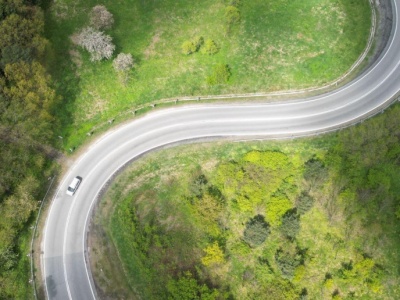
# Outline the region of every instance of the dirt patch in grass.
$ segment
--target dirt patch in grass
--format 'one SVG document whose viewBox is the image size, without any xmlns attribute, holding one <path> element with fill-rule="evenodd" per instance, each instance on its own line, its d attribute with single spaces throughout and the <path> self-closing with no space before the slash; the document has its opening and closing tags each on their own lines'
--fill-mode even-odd
<svg viewBox="0 0 400 300">
<path fill-rule="evenodd" d="M 82 67 L 83 62 L 82 60 L 82 56 L 80 52 L 76 50 L 72 49 L 69 52 L 72 61 L 76 66 L 78 68 Z"/>
<path fill-rule="evenodd" d="M 146 60 L 155 55 L 156 54 L 155 49 L 156 44 L 160 41 L 160 37 L 162 33 L 163 32 L 159 31 L 152 37 L 150 45 L 144 50 L 144 56 Z"/>
<path fill-rule="evenodd" d="M 89 96 L 92 100 L 88 103 L 84 109 L 85 115 L 85 117 L 90 119 L 91 118 L 100 113 L 100 114 L 107 110 L 109 103 L 106 99 L 102 98 L 95 88 L 93 88 L 92 91 L 88 91 Z"/>
</svg>

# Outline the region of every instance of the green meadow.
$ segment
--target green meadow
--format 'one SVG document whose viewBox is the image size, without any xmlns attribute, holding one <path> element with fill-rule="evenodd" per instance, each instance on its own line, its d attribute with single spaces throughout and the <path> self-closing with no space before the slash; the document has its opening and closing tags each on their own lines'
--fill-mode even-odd
<svg viewBox="0 0 400 300">
<path fill-rule="evenodd" d="M 63 105 L 57 113 L 60 123 L 59 135 L 65 137 L 62 146 L 66 149 L 81 144 L 93 127 L 105 122 L 119 114 L 143 104 L 165 98 L 195 95 L 213 95 L 218 94 L 263 92 L 320 86 L 336 79 L 351 67 L 365 47 L 369 32 L 371 10 L 368 1 L 313 0 L 305 1 L 279 0 L 272 1 L 258 0 L 246 1 L 206 0 L 199 1 L 187 0 L 140 1 L 136 0 L 102 2 L 113 15 L 115 22 L 112 28 L 104 32 L 111 36 L 116 47 L 113 58 L 119 53 L 131 53 L 135 63 L 126 83 L 122 84 L 112 66 L 112 59 L 95 63 L 90 62 L 88 53 L 71 43 L 71 37 L 84 27 L 89 25 L 89 11 L 99 2 L 95 1 L 62 0 L 53 2 L 46 7 L 46 33 L 50 43 L 46 60 L 59 93 L 63 98 Z M 230 73 L 229 80 L 210 84 L 208 79 L 219 65 L 227 65 Z M 182 53 L 182 43 L 202 38 L 205 42 L 197 51 L 189 55 Z M 211 54 L 206 51 L 206 40 L 214 41 L 217 53 Z M 228 10 L 233 7 L 236 13 L 228 14 Z"/>
</svg>

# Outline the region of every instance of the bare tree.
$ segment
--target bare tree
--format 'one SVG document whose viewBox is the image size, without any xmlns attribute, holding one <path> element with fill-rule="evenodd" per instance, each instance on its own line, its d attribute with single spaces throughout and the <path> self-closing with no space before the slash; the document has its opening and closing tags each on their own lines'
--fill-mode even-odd
<svg viewBox="0 0 400 300">
<path fill-rule="evenodd" d="M 118 72 L 125 72 L 132 68 L 133 66 L 133 59 L 131 54 L 127 54 L 121 53 L 113 60 L 113 65 L 114 69 Z"/>
<path fill-rule="evenodd" d="M 112 14 L 108 11 L 104 5 L 97 5 L 92 8 L 92 9 L 90 13 L 90 23 L 92 27 L 99 30 L 106 29 L 110 29 L 114 23 L 114 19 Z"/>
<path fill-rule="evenodd" d="M 99 61 L 103 59 L 110 59 L 115 49 L 115 45 L 112 42 L 112 38 L 108 35 L 107 35 L 100 31 L 95 30 L 91 27 L 87 27 L 80 31 L 76 36 L 74 40 L 80 46 L 87 50 L 91 55 L 91 61 Z"/>
</svg>

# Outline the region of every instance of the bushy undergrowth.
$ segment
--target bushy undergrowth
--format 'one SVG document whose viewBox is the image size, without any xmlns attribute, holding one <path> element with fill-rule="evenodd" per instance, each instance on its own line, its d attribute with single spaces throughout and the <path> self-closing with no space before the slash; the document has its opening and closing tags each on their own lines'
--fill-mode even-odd
<svg viewBox="0 0 400 300">
<path fill-rule="evenodd" d="M 111 224 L 113 237 L 132 285 L 143 296 L 155 299 L 173 298 L 172 294 L 184 292 L 175 289 L 177 282 L 184 281 L 188 291 L 200 298 L 202 291 L 212 299 L 236 298 L 241 299 L 260 299 L 266 293 L 280 299 L 348 297 L 382 299 L 394 299 L 400 297 L 397 250 L 400 244 L 398 235 L 399 221 L 396 211 L 400 210 L 400 185 L 397 179 L 400 169 L 400 124 L 398 117 L 400 109 L 397 105 L 384 114 L 337 134 L 322 138 L 289 142 L 271 142 L 243 144 L 225 144 L 217 146 L 186 146 L 184 150 L 170 150 L 155 154 L 119 183 L 121 187 L 129 184 L 134 177 L 144 182 L 132 190 L 123 190 L 127 197 L 114 200 L 117 205 Z"/>
</svg>

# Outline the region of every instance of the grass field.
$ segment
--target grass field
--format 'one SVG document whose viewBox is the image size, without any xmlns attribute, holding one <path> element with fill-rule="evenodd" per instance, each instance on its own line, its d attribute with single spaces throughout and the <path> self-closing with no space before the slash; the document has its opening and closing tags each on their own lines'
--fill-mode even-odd
<svg viewBox="0 0 400 300">
<path fill-rule="evenodd" d="M 109 281 L 103 280 L 103 287 L 106 292 L 115 286 L 112 280 L 115 273 L 122 274 L 116 261 L 120 260 L 130 287 L 119 286 L 125 297 L 132 298 L 137 294 L 142 298 L 163 299 L 172 294 L 171 283 L 185 278 L 185 271 L 190 271 L 200 285 L 205 284 L 211 289 L 217 290 L 221 299 L 225 296 L 235 299 L 264 299 L 265 294 L 273 295 L 273 299 L 292 299 L 307 295 L 309 299 L 396 299 L 400 296 L 398 263 L 400 206 L 398 177 L 400 152 L 399 143 L 400 124 L 398 120 L 399 105 L 389 111 L 358 126 L 324 137 L 286 142 L 267 142 L 194 144 L 157 152 L 136 163 L 116 180 L 100 205 L 94 224 L 103 229 L 106 237 L 102 244 L 112 249 L 101 259 L 114 262 L 114 268 L 100 271 L 101 265 L 94 267 L 95 276 L 107 272 Z M 269 233 L 264 241 L 257 243 L 260 233 L 246 237 L 246 232 L 250 219 L 261 214 L 269 224 Z M 304 193 L 314 200 L 308 208 L 302 204 Z M 99 243 L 92 246 L 100 257 L 104 247 Z M 112 241 L 116 249 L 107 240 Z"/>
<path fill-rule="evenodd" d="M 116 46 L 115 54 L 122 52 L 132 54 L 136 63 L 126 87 L 119 81 L 110 61 L 91 63 L 88 54 L 71 44 L 70 36 L 88 24 L 88 12 L 98 1 L 63 0 L 51 3 L 47 8 L 46 19 L 46 33 L 51 43 L 49 47 L 47 61 L 59 93 L 63 96 L 63 105 L 57 113 L 60 123 L 59 135 L 64 137 L 63 147 L 67 149 L 81 143 L 93 126 L 135 106 L 162 98 L 179 96 L 270 91 L 318 86 L 333 80 L 350 68 L 365 47 L 370 25 L 370 9 L 368 0 L 355 1 L 321 0 L 298 1 L 284 0 L 267 1 L 261 0 L 241 1 L 238 7 L 240 14 L 240 22 L 232 27 L 227 34 L 225 11 L 230 1 L 221 0 L 185 1 L 181 0 L 147 1 L 134 0 L 124 1 L 102 1 L 114 16 L 116 24 L 106 33 L 111 35 Z M 214 40 L 220 51 L 214 55 L 198 53 L 184 55 L 181 51 L 181 43 L 199 36 Z M 229 65 L 232 75 L 228 83 L 210 86 L 206 82 L 214 67 L 220 63 Z"/>
</svg>

